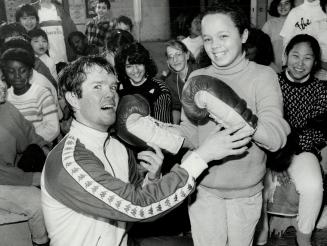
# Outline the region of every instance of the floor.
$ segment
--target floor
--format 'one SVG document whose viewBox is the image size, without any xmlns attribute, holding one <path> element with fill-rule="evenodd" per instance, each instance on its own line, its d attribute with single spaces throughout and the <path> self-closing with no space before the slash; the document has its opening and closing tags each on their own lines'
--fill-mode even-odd
<svg viewBox="0 0 327 246">
<path fill-rule="evenodd" d="M 296 246 L 295 230 L 292 226 L 284 233 L 283 237 L 279 238 L 275 236 L 275 237 L 270 238 L 266 246 Z M 327 229 L 322 229 L 324 230 L 319 230 L 314 233 L 312 240 L 312 245 L 315 246 L 327 246 Z"/>
</svg>

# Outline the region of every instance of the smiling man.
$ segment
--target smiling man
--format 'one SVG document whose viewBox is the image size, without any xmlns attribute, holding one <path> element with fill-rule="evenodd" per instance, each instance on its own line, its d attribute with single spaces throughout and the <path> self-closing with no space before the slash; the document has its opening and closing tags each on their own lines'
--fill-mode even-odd
<svg viewBox="0 0 327 246">
<path fill-rule="evenodd" d="M 63 72 L 60 79 L 60 87 L 74 116 L 70 131 L 62 141 L 52 150 L 47 159 L 42 175 L 41 185 L 42 189 L 42 204 L 46 225 L 52 245 L 57 246 L 80 246 L 127 245 L 127 222 L 144 221 L 153 220 L 167 213 L 177 206 L 194 190 L 195 180 L 207 167 L 209 161 L 223 158 L 228 155 L 243 153 L 246 149 L 245 145 L 249 142 L 248 136 L 243 133 L 236 132 L 238 128 L 221 131 L 219 126 L 199 148 L 191 152 L 181 165 L 175 165 L 170 173 L 163 175 L 160 179 L 160 172 L 163 156 L 158 146 L 152 146 L 155 151 L 141 151 L 137 156 L 142 166 L 149 171 L 145 178 L 141 177 L 138 172 L 139 166 L 133 156 L 132 152 L 128 149 L 116 138 L 108 133 L 116 120 L 116 109 L 118 101 L 117 88 L 117 80 L 112 68 L 104 58 L 90 56 L 80 58 L 66 67 Z"/>
</svg>

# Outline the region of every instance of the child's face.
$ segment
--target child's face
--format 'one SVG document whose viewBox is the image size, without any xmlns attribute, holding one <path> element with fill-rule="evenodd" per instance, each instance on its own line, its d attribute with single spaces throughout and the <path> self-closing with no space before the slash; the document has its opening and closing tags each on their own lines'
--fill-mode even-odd
<svg viewBox="0 0 327 246">
<path fill-rule="evenodd" d="M 27 30 L 25 31 L 29 31 L 35 28 L 37 24 L 37 20 L 35 16 L 29 16 L 25 13 L 19 20 L 20 24 Z"/>
<path fill-rule="evenodd" d="M 31 44 L 35 53 L 37 56 L 41 56 L 41 55 L 45 54 L 48 49 L 48 43 L 46 39 L 44 37 L 40 36 L 38 37 L 33 37 L 31 40 Z"/>
<path fill-rule="evenodd" d="M 109 10 L 106 4 L 104 3 L 97 3 L 95 9 L 96 14 L 100 17 L 102 17 L 106 16 L 109 11 Z"/>
<path fill-rule="evenodd" d="M 193 19 L 191 24 L 191 28 L 190 31 L 192 35 L 197 36 L 201 35 L 201 21 L 199 17 L 197 17 Z"/>
<path fill-rule="evenodd" d="M 187 62 L 189 58 L 189 54 L 188 53 L 184 53 L 183 51 L 171 46 L 168 46 L 166 50 L 167 54 L 167 62 L 170 67 L 176 71 L 174 72 L 180 72 L 187 66 Z"/>
<path fill-rule="evenodd" d="M 291 2 L 288 0 L 281 0 L 279 4 L 278 5 L 277 10 L 280 16 L 287 16 L 291 9 Z"/>
<path fill-rule="evenodd" d="M 2 79 L 3 75 L 1 69 L 0 71 L 0 104 L 5 103 L 7 95 L 7 85 Z"/>
<path fill-rule="evenodd" d="M 287 57 L 287 70 L 292 78 L 297 82 L 299 82 L 308 75 L 311 71 L 315 63 L 315 57 L 313 52 L 312 49 L 308 43 L 304 42 L 294 45 L 294 46 L 290 51 Z"/>
<path fill-rule="evenodd" d="M 242 44 L 246 42 L 248 36 L 248 32 L 246 29 L 241 36 L 239 31 L 232 20 L 229 15 L 217 13 L 215 14 L 210 14 L 205 16 L 202 20 L 201 27 L 202 25 L 202 35 L 204 43 L 204 47 L 207 53 L 213 64 L 219 67 L 224 67 L 228 66 L 234 62 L 238 58 L 242 55 Z"/>
<path fill-rule="evenodd" d="M 82 54 L 84 51 L 86 44 L 83 39 L 79 36 L 75 35 L 77 36 L 73 36 L 71 40 L 73 45 L 73 47 L 72 47 L 74 51 L 78 54 Z"/>
<path fill-rule="evenodd" d="M 19 94 L 19 95 L 23 94 L 28 90 L 30 86 L 29 81 L 32 74 L 32 69 L 30 68 L 26 65 L 19 61 L 11 60 L 5 62 L 4 73 L 6 81 L 11 85 L 14 89 L 15 94 Z"/>
</svg>

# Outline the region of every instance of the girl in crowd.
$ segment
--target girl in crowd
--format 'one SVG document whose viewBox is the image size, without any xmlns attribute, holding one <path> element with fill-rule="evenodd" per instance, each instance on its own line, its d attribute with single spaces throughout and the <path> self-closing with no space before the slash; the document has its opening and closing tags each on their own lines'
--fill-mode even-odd
<svg viewBox="0 0 327 246">
<path fill-rule="evenodd" d="M 8 91 L 8 101 L 12 103 L 23 115 L 28 120 L 32 122 L 35 128 L 37 134 L 44 138 L 47 141 L 51 142 L 56 139 L 59 133 L 59 125 L 58 110 L 54 98 L 50 92 L 50 91 L 36 83 L 30 83 L 33 73 L 34 60 L 34 55 L 28 51 L 22 48 L 9 48 L 3 52 L 1 59 L 3 63 L 4 69 L 3 71 L 5 76 L 6 81 L 11 87 Z"/>
<path fill-rule="evenodd" d="M 277 181 L 290 180 L 295 186 L 296 190 L 299 194 L 298 214 L 297 221 L 298 226 L 297 231 L 297 241 L 299 246 L 311 246 L 311 236 L 314 229 L 321 208 L 323 195 L 323 185 L 321 169 L 319 161 L 321 159 L 320 152 L 322 148 L 326 146 L 327 136 L 326 128 L 327 120 L 327 88 L 325 82 L 318 79 L 314 76 L 315 72 L 320 68 L 320 47 L 318 41 L 312 36 L 305 34 L 300 34 L 291 39 L 287 46 L 285 51 L 287 59 L 286 61 L 287 65 L 286 70 L 279 74 L 279 81 L 283 95 L 285 118 L 291 127 L 291 134 L 286 147 L 287 151 L 282 152 L 280 159 L 285 156 L 283 159 L 290 160 L 290 165 L 285 172 L 277 173 Z M 265 189 L 276 186 L 272 182 L 272 178 L 268 176 L 268 185 Z M 285 207 L 279 206 L 280 211 L 284 211 Z M 283 203 L 277 201 L 274 195 L 274 203 Z M 277 205 L 274 205 L 274 210 L 276 210 Z M 286 182 L 281 182 L 282 185 Z"/>
<path fill-rule="evenodd" d="M 151 116 L 162 122 L 170 123 L 172 122 L 171 111 L 171 96 L 169 90 L 163 82 L 154 78 L 157 72 L 157 68 L 154 62 L 150 56 L 149 51 L 139 43 L 134 42 L 122 48 L 115 57 L 115 67 L 119 80 L 121 84 L 119 90 L 120 97 L 127 94 L 140 94 L 148 100 L 151 108 Z"/>
<path fill-rule="evenodd" d="M 35 56 L 39 58 L 48 68 L 51 73 L 52 77 L 57 81 L 58 81 L 58 75 L 56 70 L 56 66 L 52 58 L 47 54 L 49 54 L 48 47 L 49 49 L 48 37 L 46 33 L 46 32 L 41 29 L 37 28 L 37 29 L 32 30 L 27 34 L 30 36 L 31 40 L 31 44 L 35 54 Z"/>
<path fill-rule="evenodd" d="M 209 67 L 196 70 L 192 72 L 189 78 L 199 75 L 206 75 L 214 77 L 223 81 L 228 85 L 242 98 L 246 101 L 247 105 L 258 118 L 258 124 L 254 132 L 252 131 L 252 140 L 246 155 L 233 155 L 223 160 L 217 165 L 212 166 L 198 185 L 195 199 L 190 203 L 189 210 L 194 246 L 216 246 L 237 245 L 248 246 L 252 245 L 255 228 L 260 217 L 262 204 L 262 182 L 266 169 L 265 165 L 266 157 L 265 150 L 276 151 L 285 145 L 289 127 L 282 114 L 282 97 L 276 73 L 270 67 L 257 64 L 248 60 L 243 49 L 243 45 L 246 41 L 248 36 L 249 23 L 244 13 L 240 7 L 224 0 L 224 3 L 213 5 L 204 15 L 201 22 L 204 47 L 212 63 Z M 180 126 L 180 131 L 185 138 L 184 147 L 193 148 L 202 143 L 217 124 L 212 119 L 203 125 L 194 125 L 182 113 L 182 120 Z"/>
<path fill-rule="evenodd" d="M 282 28 L 284 24 L 286 17 L 290 11 L 293 6 L 293 0 L 273 0 L 270 5 L 269 13 L 272 18 L 268 19 L 262 28 L 262 31 L 269 35 L 273 46 L 275 62 L 277 72 L 282 71 L 282 64 L 283 42 L 283 38 L 279 35 Z"/>
<path fill-rule="evenodd" d="M 32 5 L 28 4 L 22 4 L 24 5 L 20 5 L 16 11 L 15 16 L 16 22 L 19 23 L 25 28 L 26 32 L 28 32 L 36 28 L 39 22 L 39 19 L 37 11 Z"/>
<path fill-rule="evenodd" d="M 172 97 L 172 115 L 174 124 L 179 124 L 181 115 L 181 96 L 183 87 L 189 76 L 192 71 L 196 68 L 194 59 L 192 55 L 183 42 L 175 40 L 171 40 L 166 43 L 166 55 L 168 67 L 171 71 L 167 77 L 166 76 L 165 82 L 171 93 Z"/>
</svg>

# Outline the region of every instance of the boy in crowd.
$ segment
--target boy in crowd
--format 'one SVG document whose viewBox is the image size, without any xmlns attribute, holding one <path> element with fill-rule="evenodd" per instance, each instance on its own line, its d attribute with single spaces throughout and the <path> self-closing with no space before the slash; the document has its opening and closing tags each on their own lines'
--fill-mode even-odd
<svg viewBox="0 0 327 246">
<path fill-rule="evenodd" d="M 108 14 L 111 7 L 109 0 L 98 0 L 94 2 L 96 2 L 95 11 L 97 15 L 96 17 L 95 17 L 90 21 L 86 24 L 86 29 L 85 34 L 87 37 L 88 43 L 96 46 L 100 48 L 104 49 L 105 43 L 104 45 L 105 41 L 106 34 L 109 30 L 113 28 L 113 23 L 109 18 Z"/>
</svg>

